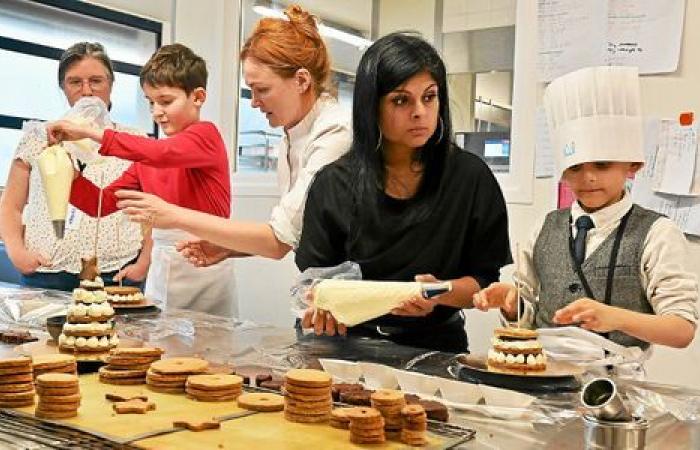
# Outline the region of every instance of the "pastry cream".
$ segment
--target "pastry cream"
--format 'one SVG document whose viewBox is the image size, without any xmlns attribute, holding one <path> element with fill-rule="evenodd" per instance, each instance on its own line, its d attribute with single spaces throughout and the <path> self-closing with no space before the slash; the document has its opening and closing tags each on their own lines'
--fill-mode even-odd
<svg viewBox="0 0 700 450">
<path fill-rule="evenodd" d="M 70 193 L 74 172 L 73 166 L 70 158 L 64 148 L 58 144 L 45 149 L 38 158 L 38 164 L 46 196 L 50 217 L 52 221 L 59 220 L 65 220 L 69 201 Z"/>
<path fill-rule="evenodd" d="M 357 280 L 323 280 L 313 288 L 314 296 L 314 306 L 323 310 L 330 311 L 338 322 L 348 326 L 352 326 L 378 317 L 388 313 L 405 301 L 413 297 L 421 295 L 421 283 L 413 282 L 371 281 Z"/>
</svg>

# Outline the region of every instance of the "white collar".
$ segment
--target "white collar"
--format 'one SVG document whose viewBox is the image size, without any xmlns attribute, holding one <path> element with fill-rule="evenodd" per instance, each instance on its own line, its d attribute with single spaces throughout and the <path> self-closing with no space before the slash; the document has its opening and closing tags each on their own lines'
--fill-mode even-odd
<svg viewBox="0 0 700 450">
<path fill-rule="evenodd" d="M 315 102 L 311 109 L 301 121 L 288 130 L 285 131 L 285 137 L 289 142 L 291 146 L 294 146 L 295 142 L 305 139 L 309 134 L 313 125 L 326 103 L 335 101 L 336 100 L 327 93 L 322 93 Z"/>
<path fill-rule="evenodd" d="M 625 191 L 622 199 L 606 207 L 592 213 L 588 213 L 582 209 L 577 200 L 572 205 L 571 209 L 572 223 L 575 223 L 579 216 L 587 215 L 592 219 L 594 224 L 597 229 L 605 229 L 617 224 L 626 213 L 630 210 L 633 204 L 630 194 Z"/>
</svg>

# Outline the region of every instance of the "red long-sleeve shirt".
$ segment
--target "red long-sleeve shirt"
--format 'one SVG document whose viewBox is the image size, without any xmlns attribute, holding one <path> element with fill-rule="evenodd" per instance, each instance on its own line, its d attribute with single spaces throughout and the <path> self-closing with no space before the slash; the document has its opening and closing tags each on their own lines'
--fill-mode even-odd
<svg viewBox="0 0 700 450">
<path fill-rule="evenodd" d="M 228 159 L 224 143 L 215 125 L 209 122 L 197 122 L 169 138 L 159 140 L 106 129 L 99 153 L 106 156 L 114 156 L 135 162 L 120 177 L 103 190 L 102 215 L 107 215 L 117 210 L 115 192 L 121 189 L 138 190 L 156 195 L 170 203 L 222 217 L 230 217 L 231 192 Z M 80 175 L 72 184 L 70 202 L 89 215 L 97 217 L 99 188 Z"/>
</svg>

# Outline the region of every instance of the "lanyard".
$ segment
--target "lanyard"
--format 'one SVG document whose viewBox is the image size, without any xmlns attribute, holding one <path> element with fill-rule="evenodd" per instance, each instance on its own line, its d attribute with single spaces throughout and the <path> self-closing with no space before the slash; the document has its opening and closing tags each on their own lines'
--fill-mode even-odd
<svg viewBox="0 0 700 450">
<path fill-rule="evenodd" d="M 630 209 L 622 218 L 618 227 L 612 249 L 608 269 L 605 292 L 603 300 L 605 304 L 610 305 L 615 268 L 620 245 L 632 209 Z M 587 296 L 592 299 L 596 299 L 581 267 L 574 256 L 574 241 L 571 224 L 573 219 L 569 216 L 569 251 L 573 266 L 583 286 Z"/>
</svg>

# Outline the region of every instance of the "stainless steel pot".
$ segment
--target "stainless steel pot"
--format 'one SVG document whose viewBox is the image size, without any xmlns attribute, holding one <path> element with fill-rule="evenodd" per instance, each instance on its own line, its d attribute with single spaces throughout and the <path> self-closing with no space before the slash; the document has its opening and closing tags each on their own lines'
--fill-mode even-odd
<svg viewBox="0 0 700 450">
<path fill-rule="evenodd" d="M 601 420 L 614 421 L 631 421 L 632 417 L 624 404 L 615 384 L 611 379 L 605 378 L 596 378 L 587 383 L 582 389 L 580 400 L 582 404 L 589 412 L 593 416 Z"/>
<path fill-rule="evenodd" d="M 641 450 L 645 448 L 646 432 L 649 426 L 646 420 L 639 418 L 634 418 L 630 421 L 625 422 L 600 420 L 593 416 L 587 414 L 583 416 L 584 423 L 585 449 L 590 450 Z"/>
</svg>

